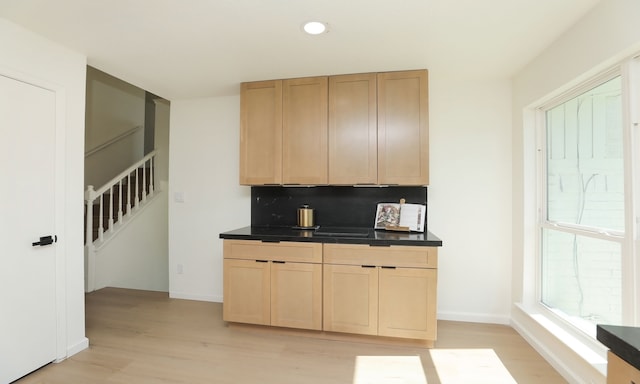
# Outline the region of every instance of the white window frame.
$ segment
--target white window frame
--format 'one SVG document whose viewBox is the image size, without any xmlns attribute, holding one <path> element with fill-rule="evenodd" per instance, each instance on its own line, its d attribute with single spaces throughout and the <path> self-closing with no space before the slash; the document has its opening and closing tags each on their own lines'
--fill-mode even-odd
<svg viewBox="0 0 640 384">
<path fill-rule="evenodd" d="M 640 96 L 640 59 L 631 57 L 624 60 L 616 65 L 556 96 L 545 100 L 524 114 L 525 118 L 525 127 L 535 125 L 535 142 L 536 148 L 535 166 L 536 206 L 535 215 L 529 215 L 530 219 L 535 220 L 535 225 L 526 225 L 529 229 L 529 238 L 533 243 L 533 252 L 524 254 L 533 256 L 533 263 L 525 261 L 525 281 L 523 301 L 528 313 L 537 313 L 600 355 L 604 355 L 605 349 L 595 338 L 595 333 L 579 329 L 542 303 L 541 269 L 542 247 L 542 229 L 546 228 L 609 241 L 619 242 L 621 246 L 622 284 L 622 318 L 625 325 L 639 326 L 640 312 L 640 304 L 636 304 L 639 297 L 640 281 L 640 259 L 638 255 L 640 234 L 639 230 L 640 216 L 636 208 L 640 199 L 640 130 L 639 122 Z M 587 91 L 619 75 L 621 76 L 622 94 L 622 112 L 624 151 L 623 160 L 625 183 L 625 231 L 601 231 L 585 226 L 564 224 L 547 221 L 546 189 L 546 110 Z"/>
</svg>

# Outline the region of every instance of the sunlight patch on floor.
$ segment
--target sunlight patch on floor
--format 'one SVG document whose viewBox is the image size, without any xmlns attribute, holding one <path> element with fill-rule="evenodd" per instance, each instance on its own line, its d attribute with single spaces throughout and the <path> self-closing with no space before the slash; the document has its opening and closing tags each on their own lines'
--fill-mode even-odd
<svg viewBox="0 0 640 384">
<path fill-rule="evenodd" d="M 431 349 L 430 354 L 440 380 L 441 384 L 517 384 L 497 355 L 492 349 Z"/>
<path fill-rule="evenodd" d="M 356 356 L 354 379 L 353 384 L 427 384 L 427 382 L 419 356 Z"/>
</svg>

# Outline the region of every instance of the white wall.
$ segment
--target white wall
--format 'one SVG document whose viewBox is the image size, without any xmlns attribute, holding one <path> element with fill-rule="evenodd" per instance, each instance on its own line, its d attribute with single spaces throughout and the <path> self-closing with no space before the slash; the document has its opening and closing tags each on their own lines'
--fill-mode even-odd
<svg viewBox="0 0 640 384">
<path fill-rule="evenodd" d="M 85 152 L 89 152 L 103 144 L 135 128 L 140 127 L 133 134 L 129 135 L 97 152 L 89 154 L 85 159 L 85 186 L 92 185 L 97 189 L 102 186 L 144 156 L 145 93 L 143 89 L 139 88 L 96 69 L 89 67 L 87 71 Z"/>
<path fill-rule="evenodd" d="M 18 72 L 64 88 L 66 109 L 65 124 L 63 128 L 65 147 L 64 163 L 65 173 L 65 196 L 56 197 L 64 200 L 64 228 L 56 228 L 59 241 L 56 246 L 63 249 L 65 270 L 63 278 L 66 291 L 66 308 L 61 309 L 66 312 L 66 324 L 60 324 L 59 329 L 66 334 L 66 356 L 70 356 L 87 347 L 88 343 L 85 337 L 84 304 L 83 205 L 83 173 L 86 57 L 49 41 L 5 20 L 0 18 L 0 68 Z M 25 175 L 32 171 L 25 169 Z"/>
<path fill-rule="evenodd" d="M 428 229 L 443 240 L 443 247 L 439 250 L 438 291 L 438 317 L 442 319 L 497 323 L 508 323 L 511 303 L 510 291 L 511 275 L 511 96 L 510 80 L 505 79 L 465 79 L 453 74 L 439 76 L 438 72 L 430 74 L 430 185 L 428 189 Z"/>
<path fill-rule="evenodd" d="M 430 129 L 431 185 L 429 189 L 429 229 L 443 239 L 444 245 L 439 252 L 439 317 L 451 319 L 507 323 L 510 309 L 510 229 L 511 209 L 510 194 L 511 182 L 510 83 L 506 80 L 471 80 L 430 72 Z M 171 103 L 169 237 L 170 292 L 172 296 L 218 301 L 222 301 L 222 243 L 218 237 L 219 233 L 250 225 L 250 188 L 238 185 L 239 149 L 239 96 L 221 98 L 175 101 Z M 184 203 L 174 202 L 175 193 L 184 193 Z M 182 265 L 183 274 L 177 274 L 178 264 Z"/>
<path fill-rule="evenodd" d="M 532 283 L 531 274 L 524 273 L 525 269 L 533 268 L 535 245 L 532 234 L 535 229 L 535 181 L 527 177 L 535 168 L 535 149 L 531 144 L 535 137 L 532 124 L 523 124 L 524 117 L 530 117 L 527 107 L 551 96 L 634 52 L 640 52 L 640 30 L 637 26 L 637 19 L 640 14 L 640 3 L 636 0 L 609 0 L 600 2 L 596 7 L 518 74 L 513 79 L 513 255 L 512 292 L 514 302 L 519 303 L 526 297 L 524 293 Z M 517 307 L 513 307 L 512 318 L 516 327 L 556 368 L 573 382 L 604 382 L 604 376 L 593 361 L 589 362 L 559 341 L 557 335 L 549 332 Z"/>
<path fill-rule="evenodd" d="M 222 302 L 222 242 L 219 238 L 219 233 L 245 226 L 250 225 L 250 187 L 239 187 L 239 96 L 229 97 L 171 101 L 170 133 L 169 196 L 169 273 L 171 297 Z M 182 195 L 184 202 L 175 202 L 176 195 Z M 183 273 L 177 273 L 180 266 Z"/>
<path fill-rule="evenodd" d="M 141 212 L 135 214 L 115 236 L 102 245 L 96 255 L 95 276 L 95 290 L 107 287 L 114 287 L 167 292 L 169 290 L 167 237 L 168 233 L 167 218 L 167 190 L 158 190 L 151 200 L 146 203 Z"/>
</svg>

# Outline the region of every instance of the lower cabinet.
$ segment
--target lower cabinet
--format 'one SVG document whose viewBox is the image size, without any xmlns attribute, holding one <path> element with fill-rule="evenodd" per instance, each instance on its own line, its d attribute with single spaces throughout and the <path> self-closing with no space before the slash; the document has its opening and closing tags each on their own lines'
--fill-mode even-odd
<svg viewBox="0 0 640 384">
<path fill-rule="evenodd" d="M 326 264 L 322 267 L 324 272 L 323 283 L 324 306 L 323 310 L 324 330 L 328 331 L 353 333 L 369 335 L 377 335 L 378 331 L 378 270 L 374 267 L 350 265 L 340 265 Z"/>
<path fill-rule="evenodd" d="M 435 248 L 402 246 L 396 247 L 373 247 L 366 245 L 324 244 L 323 287 L 324 302 L 323 311 L 323 329 L 329 331 L 428 340 L 436 340 L 437 257 Z"/>
<path fill-rule="evenodd" d="M 607 384 L 640 384 L 640 371 L 610 351 L 608 353 L 607 376 Z"/>
<path fill-rule="evenodd" d="M 433 340 L 436 340 L 436 296 L 437 274 L 436 269 L 404 268 L 393 268 L 379 267 L 379 296 L 378 335 L 383 336 Z"/>
<path fill-rule="evenodd" d="M 224 240 L 224 292 L 223 317 L 224 321 L 324 331 L 436 341 L 437 248 L 413 246 L 397 246 L 383 247 L 353 244 L 330 244 L 291 242 L 271 243 L 249 240 Z"/>
<path fill-rule="evenodd" d="M 224 240 L 223 277 L 224 281 L 223 316 L 224 321 L 317 330 L 322 329 L 322 251 L 321 244 L 313 243 L 263 243 L 258 241 Z"/>
<path fill-rule="evenodd" d="M 271 263 L 271 293 L 270 297 L 271 311 L 271 325 L 277 326 L 318 330 L 322 329 L 322 264 L 295 263 L 289 262 L 275 262 Z"/>
<path fill-rule="evenodd" d="M 256 260 L 223 259 L 223 278 L 224 282 L 223 301 L 223 319 L 226 321 L 265 325 L 270 325 L 270 288 L 271 282 L 270 275 L 270 265 L 266 262 L 260 262 Z"/>
</svg>

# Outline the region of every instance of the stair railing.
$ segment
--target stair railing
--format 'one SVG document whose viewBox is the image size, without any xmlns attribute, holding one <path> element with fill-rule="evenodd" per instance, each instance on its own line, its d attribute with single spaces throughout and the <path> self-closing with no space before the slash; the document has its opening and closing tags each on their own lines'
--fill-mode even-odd
<svg viewBox="0 0 640 384">
<path fill-rule="evenodd" d="M 153 151 L 140 160 L 96 190 L 90 184 L 85 192 L 85 202 L 86 214 L 85 223 L 86 227 L 85 244 L 92 245 L 94 241 L 104 241 L 104 234 L 113 231 L 116 223 L 122 223 L 124 219 L 131 215 L 142 204 L 146 202 L 147 198 L 154 195 L 154 183 L 155 151 Z M 97 205 L 98 213 L 97 233 L 94 235 L 94 205 Z M 105 212 L 108 216 L 105 222 Z"/>
<path fill-rule="evenodd" d="M 85 158 L 93 155 L 94 154 L 104 150 L 106 148 L 111 146 L 134 134 L 142 128 L 142 126 L 138 125 L 116 136 L 97 146 L 96 147 L 85 152 Z"/>
</svg>

